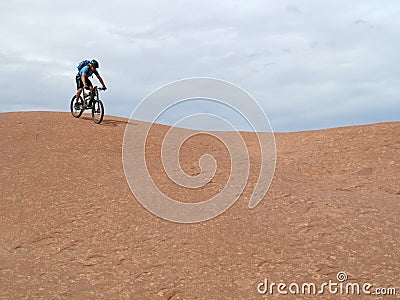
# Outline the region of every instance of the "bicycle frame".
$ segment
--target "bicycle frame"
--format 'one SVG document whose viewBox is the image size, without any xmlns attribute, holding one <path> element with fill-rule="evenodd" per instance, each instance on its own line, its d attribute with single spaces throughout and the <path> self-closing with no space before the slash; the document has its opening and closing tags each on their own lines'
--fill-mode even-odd
<svg viewBox="0 0 400 300">
<path fill-rule="evenodd" d="M 99 99 L 99 90 L 101 90 L 103 91 L 104 89 L 97 86 L 93 86 L 93 96 L 92 94 L 88 88 L 84 88 L 82 94 L 84 102 L 85 101 L 98 101 Z M 85 89 L 89 90 L 89 91 L 86 95 L 85 93 Z"/>
<path fill-rule="evenodd" d="M 92 99 L 90 98 L 97 99 L 98 99 L 98 88 L 99 87 L 95 86 L 93 88 L 93 96 L 90 90 L 90 88 L 83 88 L 82 94 L 84 101 L 87 101 Z M 88 93 L 85 93 L 85 90 L 88 90 Z"/>
</svg>

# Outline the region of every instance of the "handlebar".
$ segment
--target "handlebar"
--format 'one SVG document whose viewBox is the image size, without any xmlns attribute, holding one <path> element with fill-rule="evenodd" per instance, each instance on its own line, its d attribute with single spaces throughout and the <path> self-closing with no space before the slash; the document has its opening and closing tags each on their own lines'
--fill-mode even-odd
<svg viewBox="0 0 400 300">
<path fill-rule="evenodd" d="M 93 89 L 96 90 L 100 90 L 105 91 L 106 89 L 107 88 L 97 87 L 99 86 L 94 86 Z M 90 90 L 90 87 L 85 86 L 84 88 L 87 90 Z"/>
</svg>

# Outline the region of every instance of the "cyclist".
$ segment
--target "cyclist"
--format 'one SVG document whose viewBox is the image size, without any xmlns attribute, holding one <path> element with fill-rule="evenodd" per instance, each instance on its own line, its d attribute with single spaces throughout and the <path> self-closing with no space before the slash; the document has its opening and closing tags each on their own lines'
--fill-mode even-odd
<svg viewBox="0 0 400 300">
<path fill-rule="evenodd" d="M 91 96 L 93 91 L 93 87 L 91 82 L 88 77 L 92 76 L 94 73 L 102 85 L 102 86 L 105 91 L 106 87 L 105 84 L 102 78 L 99 73 L 98 74 L 97 68 L 99 68 L 99 63 L 94 59 L 93 59 L 85 66 L 79 70 L 76 76 L 77 91 L 76 95 L 76 99 L 79 99 L 79 97 L 84 87 L 88 87 L 90 88 Z M 83 104 L 84 108 L 85 110 L 86 108 L 86 103 Z"/>
</svg>

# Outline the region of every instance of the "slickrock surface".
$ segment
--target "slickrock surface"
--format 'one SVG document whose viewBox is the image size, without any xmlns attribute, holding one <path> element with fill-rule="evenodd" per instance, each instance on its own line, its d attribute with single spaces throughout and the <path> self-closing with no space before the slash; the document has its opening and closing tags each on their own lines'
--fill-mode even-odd
<svg viewBox="0 0 400 300">
<path fill-rule="evenodd" d="M 275 134 L 277 146 L 277 167 L 271 187 L 262 202 L 252 211 L 246 206 L 256 181 L 259 152 L 252 133 L 243 133 L 251 158 L 251 172 L 246 188 L 236 204 L 216 219 L 196 224 L 178 224 L 158 218 L 142 207 L 132 194 L 125 179 L 121 157 L 122 141 L 127 119 L 106 116 L 102 125 L 95 125 L 87 114 L 76 120 L 68 113 L 24 112 L 0 114 L 0 299 L 266 299 L 272 296 L 257 293 L 257 285 L 266 278 L 271 282 L 296 283 L 337 281 L 336 274 L 340 271 L 346 272 L 350 282 L 370 282 L 376 287 L 394 287 L 400 292 L 400 123 L 387 123 L 304 132 Z M 194 175 L 199 173 L 198 157 L 209 152 L 220 162 L 215 178 L 202 190 L 185 190 L 169 182 L 162 170 L 159 150 L 162 137 L 169 127 L 156 124 L 148 144 L 148 159 L 150 172 L 163 192 L 189 202 L 201 201 L 222 189 L 229 175 L 229 154 L 216 140 L 205 135 L 190 139 L 182 149 L 180 158 L 182 167 L 188 174 Z M 312 295 L 307 297 L 325 299 L 345 299 L 351 296 L 329 295 L 326 291 L 324 295 Z M 286 296 L 278 298 L 301 299 L 306 295 Z"/>
</svg>

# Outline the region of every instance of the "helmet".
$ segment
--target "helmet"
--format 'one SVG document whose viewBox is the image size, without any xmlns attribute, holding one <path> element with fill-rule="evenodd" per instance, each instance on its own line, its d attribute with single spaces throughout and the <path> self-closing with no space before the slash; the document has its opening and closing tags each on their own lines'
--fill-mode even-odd
<svg viewBox="0 0 400 300">
<path fill-rule="evenodd" d="M 90 63 L 93 67 L 98 68 L 99 68 L 99 64 L 94 58 Z"/>
</svg>

